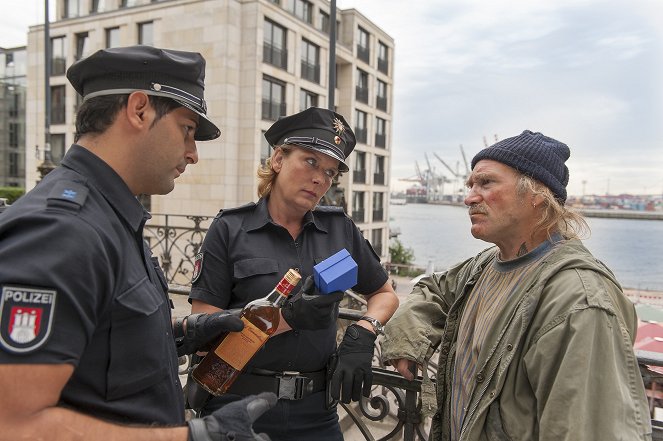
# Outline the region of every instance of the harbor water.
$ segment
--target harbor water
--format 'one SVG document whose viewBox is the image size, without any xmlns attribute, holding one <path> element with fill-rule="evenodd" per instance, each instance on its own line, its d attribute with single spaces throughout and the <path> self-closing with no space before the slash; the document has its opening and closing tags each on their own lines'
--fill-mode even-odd
<svg viewBox="0 0 663 441">
<path fill-rule="evenodd" d="M 651 220 L 585 218 L 591 230 L 591 236 L 583 241 L 594 256 L 602 261 L 613 271 L 623 287 L 641 290 L 663 291 L 663 221 Z M 476 239 L 470 233 L 470 221 L 465 207 L 428 204 L 408 204 L 406 205 L 389 205 L 391 230 L 400 230 L 399 239 L 404 246 L 414 251 L 416 265 L 426 267 L 431 263 L 436 271 L 443 270 L 452 265 L 473 256 L 478 252 L 493 245 Z"/>
</svg>

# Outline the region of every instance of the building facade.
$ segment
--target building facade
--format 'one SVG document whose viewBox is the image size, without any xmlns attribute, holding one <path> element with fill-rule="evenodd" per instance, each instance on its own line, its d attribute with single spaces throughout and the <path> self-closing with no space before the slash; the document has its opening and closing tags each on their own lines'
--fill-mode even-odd
<svg viewBox="0 0 663 441">
<path fill-rule="evenodd" d="M 0 187 L 25 187 L 26 123 L 26 47 L 17 47 L 15 48 L 0 48 L 0 124 L 1 128 L 0 133 Z"/>
<path fill-rule="evenodd" d="M 73 140 L 75 115 L 79 100 L 65 78 L 66 67 L 95 51 L 107 47 L 144 44 L 167 48 L 200 52 L 207 61 L 205 94 L 210 118 L 222 129 L 220 140 L 198 143 L 200 162 L 179 178 L 174 191 L 166 196 L 151 196 L 150 209 L 154 213 L 214 216 L 220 208 L 236 206 L 257 199 L 256 167 L 271 153 L 262 133 L 281 116 L 295 113 L 311 106 L 328 107 L 330 3 L 325 0 L 105 0 L 58 0 L 56 21 L 50 23 L 51 59 L 51 149 L 53 160 L 57 163 Z M 388 256 L 388 192 L 393 99 L 394 40 L 355 9 L 339 10 L 337 20 L 335 108 L 354 128 L 359 143 L 350 159 L 350 171 L 340 178 L 334 202 L 343 205 L 382 257 Z M 43 91 L 44 27 L 34 26 L 28 36 L 28 145 L 44 145 L 44 104 Z M 39 179 L 36 169 L 42 159 L 29 155 L 25 186 L 30 189 Z"/>
</svg>

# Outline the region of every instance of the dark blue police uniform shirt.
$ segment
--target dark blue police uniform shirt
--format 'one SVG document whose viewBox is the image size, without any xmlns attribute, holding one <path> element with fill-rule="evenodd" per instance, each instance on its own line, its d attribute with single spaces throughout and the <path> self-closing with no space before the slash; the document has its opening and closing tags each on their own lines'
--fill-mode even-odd
<svg viewBox="0 0 663 441">
<path fill-rule="evenodd" d="M 120 177 L 104 162 L 83 147 L 73 145 L 62 162 L 62 166 L 49 173 L 31 192 L 21 198 L 0 216 L 0 287 L 23 286 L 28 291 L 35 287 L 55 292 L 52 329 L 46 341 L 39 347 L 17 354 L 0 343 L 0 364 L 52 364 L 67 363 L 74 366 L 73 375 L 63 389 L 60 404 L 94 416 L 126 423 L 184 424 L 184 403 L 177 370 L 177 356 L 172 335 L 171 314 L 165 280 L 142 237 L 143 224 L 150 217 Z"/>
<path fill-rule="evenodd" d="M 238 208 L 222 210 L 213 221 L 202 245 L 203 260 L 200 274 L 193 284 L 189 297 L 223 309 L 240 308 L 253 300 L 264 296 L 272 290 L 289 268 L 296 268 L 304 279 L 313 273 L 313 266 L 342 249 L 346 248 L 358 265 L 358 283 L 352 290 L 362 294 L 372 294 L 388 280 L 388 276 L 380 263 L 379 258 L 353 222 L 338 207 L 322 207 L 306 214 L 300 235 L 295 241 L 285 228 L 273 222 L 268 212 L 266 199 L 260 199 L 257 204 L 252 203 Z M 336 325 L 327 329 L 314 331 L 290 331 L 271 338 L 249 363 L 249 367 L 257 367 L 278 371 L 293 370 L 301 372 L 313 372 L 323 369 L 329 357 L 335 351 Z"/>
</svg>

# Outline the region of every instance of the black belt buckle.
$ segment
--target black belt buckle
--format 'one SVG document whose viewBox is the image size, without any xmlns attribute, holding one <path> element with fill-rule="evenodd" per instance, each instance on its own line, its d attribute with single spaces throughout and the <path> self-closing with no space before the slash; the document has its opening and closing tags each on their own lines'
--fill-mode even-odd
<svg viewBox="0 0 663 441">
<path fill-rule="evenodd" d="M 276 376 L 279 380 L 278 395 L 278 399 L 298 400 L 311 393 L 313 386 L 312 380 L 304 376 L 300 376 L 298 371 L 285 371 L 281 374 L 277 374 Z"/>
</svg>

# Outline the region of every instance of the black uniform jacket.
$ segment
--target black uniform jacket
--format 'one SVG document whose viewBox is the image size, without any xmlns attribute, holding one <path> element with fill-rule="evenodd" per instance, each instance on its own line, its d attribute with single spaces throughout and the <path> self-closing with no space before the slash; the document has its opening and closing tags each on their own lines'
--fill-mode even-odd
<svg viewBox="0 0 663 441">
<path fill-rule="evenodd" d="M 387 282 L 388 276 L 372 247 L 351 220 L 339 207 L 321 207 L 306 214 L 302 231 L 295 241 L 285 228 L 273 222 L 268 213 L 266 198 L 257 202 L 237 208 L 222 210 L 212 223 L 202 246 L 202 266 L 192 288 L 190 297 L 223 309 L 240 308 L 253 300 L 264 296 L 271 291 L 288 269 L 296 268 L 304 278 L 313 273 L 313 266 L 345 247 L 358 265 L 358 281 L 353 290 L 361 294 L 371 294 Z M 329 357 L 335 350 L 336 327 L 331 325 L 328 329 L 313 331 L 290 331 L 271 338 L 249 363 L 249 367 L 256 367 L 277 371 L 293 370 L 301 372 L 313 372 L 323 369 Z"/>
<path fill-rule="evenodd" d="M 172 337 L 171 312 L 164 278 L 142 237 L 143 225 L 149 216 L 120 177 L 104 162 L 84 148 L 74 144 L 62 161 L 62 166 L 51 172 L 29 193 L 21 198 L 0 216 L 0 285 L 3 294 L 0 314 L 0 363 L 27 364 L 52 364 L 67 363 L 74 366 L 74 373 L 62 392 L 60 404 L 88 414 L 120 422 L 152 424 L 183 424 L 184 406 L 177 370 L 177 357 Z M 29 332 L 20 334 L 15 326 L 23 319 Z M 42 320 L 31 323 L 26 311 L 39 315 Z"/>
</svg>

